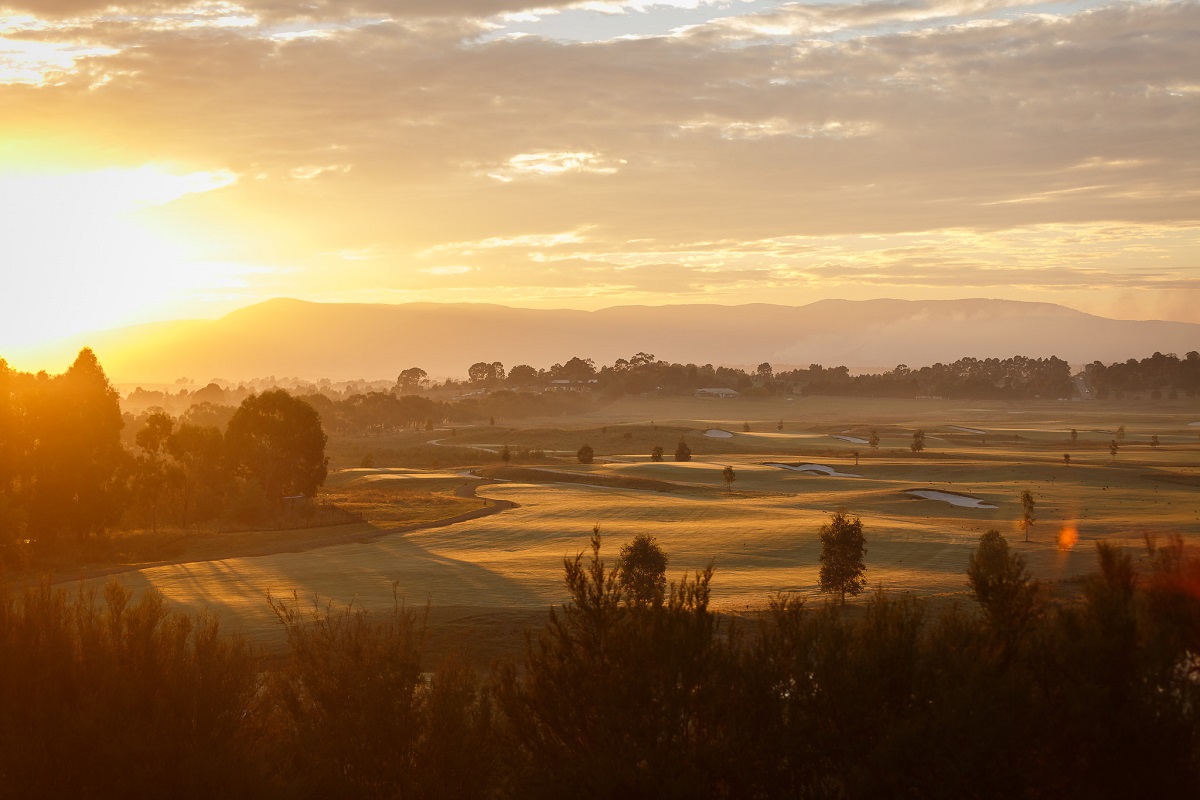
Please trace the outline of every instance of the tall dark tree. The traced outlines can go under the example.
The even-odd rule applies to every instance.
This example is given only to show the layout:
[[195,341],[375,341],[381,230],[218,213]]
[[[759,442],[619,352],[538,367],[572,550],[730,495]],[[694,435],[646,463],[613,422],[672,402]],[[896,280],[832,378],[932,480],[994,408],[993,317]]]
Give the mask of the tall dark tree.
[[231,419],[225,438],[227,459],[239,477],[260,489],[265,500],[278,504],[283,496],[296,494],[313,496],[326,479],[328,459],[325,454],[326,437],[316,411],[303,401],[290,396],[286,391],[274,389],[246,398]]
[[692,452],[690,447],[683,438],[681,438],[675,451],[674,458],[675,462],[690,462],[692,457]]
[[910,448],[913,453],[919,453],[923,451],[925,446],[925,434],[922,428],[914,432],[910,445]]
[[880,438],[876,430],[872,428],[868,441],[869,446],[873,449],[877,449],[880,442]]
[[822,526],[819,532],[821,544],[819,583],[822,592],[838,593],[840,604],[844,605],[845,594],[857,596],[866,585],[863,573],[867,570],[864,561],[866,550],[861,519],[855,516],[852,520],[845,509],[840,509],[833,514],[829,523]]
[[39,375],[36,384],[32,417],[34,438],[31,462],[34,475],[28,508],[30,529],[38,537],[54,538],[60,533],[70,533],[81,539],[100,532],[117,522],[123,510],[122,473],[128,458],[120,440],[120,431],[123,426],[118,397],[92,350],[85,348],[66,372],[53,378]]
[[736,478],[736,474],[732,467],[733,466],[725,466],[722,472],[722,478],[726,485],[727,491],[731,491],[732,485]]
[[594,456],[594,449],[587,443],[581,446],[577,452],[577,460],[583,464],[589,464],[593,462]]
[[651,462],[663,462],[664,449],[660,446],[656,446],[652,449],[651,456]]

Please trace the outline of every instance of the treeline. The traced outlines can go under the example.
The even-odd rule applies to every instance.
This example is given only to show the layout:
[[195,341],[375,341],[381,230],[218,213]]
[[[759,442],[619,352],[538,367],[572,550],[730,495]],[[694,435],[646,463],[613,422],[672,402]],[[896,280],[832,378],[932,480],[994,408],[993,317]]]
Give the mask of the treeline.
[[1075,394],[1069,364],[1055,356],[1043,359],[1017,356],[1005,359],[986,359],[964,358],[949,364],[941,363],[912,370],[903,364],[885,373],[851,376],[845,367],[825,369],[818,365],[779,374],[777,378],[799,388],[803,394],[878,397],[912,397],[931,396],[958,399],[1054,399],[1071,397]]
[[1098,399],[1119,399],[1128,394],[1144,395],[1152,399],[1175,399],[1181,394],[1191,398],[1200,393],[1200,352],[1190,350],[1182,360],[1174,354],[1155,353],[1150,357],[1139,360],[1131,359],[1106,366],[1100,362],[1094,362],[1086,367],[1086,374]]
[[1056,399],[1075,395],[1069,363],[1055,357],[1043,358],[1013,357],[1005,359],[964,358],[950,364],[936,364],[912,370],[904,364],[884,373],[852,375],[845,366],[827,368],[819,365],[777,372],[766,361],[752,371],[722,366],[670,363],[643,352],[628,359],[618,359],[613,365],[596,368],[592,360],[575,357],[546,371],[521,364],[506,372],[503,364],[480,362],[472,366],[466,383],[427,384],[419,367],[405,370],[398,379],[397,389],[425,386],[431,392],[450,388],[483,392],[518,388],[537,391],[599,392],[602,397],[614,398],[626,395],[687,395],[704,388],[729,388],[744,396],[766,396],[780,394],[827,395],[900,398],[930,396],[963,399]]
[[593,403],[589,396],[573,393],[551,394],[505,390],[496,391],[452,401],[438,400],[420,395],[377,391],[353,395],[339,400],[320,394],[301,394],[300,399],[316,409],[326,430],[338,435],[380,435],[408,429],[431,429],[442,424],[463,424],[534,417],[548,417],[578,414],[590,409]]
[[1177,539],[1151,550],[1149,571],[1139,575],[1128,553],[1100,544],[1100,573],[1086,580],[1079,603],[1049,607],[1001,537],[992,533],[983,538],[969,571],[979,613],[957,607],[933,617],[920,602],[878,593],[854,614],[779,596],[757,626],[733,626],[709,609],[712,568],[666,587],[643,571],[605,567],[596,538],[591,555],[564,562],[570,602],[552,613],[519,668],[509,665],[482,679],[458,663],[425,664],[421,616],[398,606],[390,616],[272,601],[288,637],[285,660],[267,669],[239,640],[219,637],[213,620],[170,614],[153,591],[135,602],[117,585],[75,601],[45,586],[0,597],[0,797],[544,798],[1190,797],[1200,790],[1200,599],[1194,591],[1200,568]]
[[[282,511],[285,495],[313,495],[326,476],[325,437],[315,410],[278,389],[247,397],[236,409],[206,403],[195,407],[180,422],[161,412],[146,414],[128,446],[122,439],[123,418],[116,393],[92,351],[84,349],[66,372],[55,376],[18,372],[0,360],[0,568],[100,560],[112,556],[114,544],[107,533],[117,528],[156,528],[164,523],[183,526],[224,516],[256,521]],[[224,425],[204,424],[211,416],[223,419]]]

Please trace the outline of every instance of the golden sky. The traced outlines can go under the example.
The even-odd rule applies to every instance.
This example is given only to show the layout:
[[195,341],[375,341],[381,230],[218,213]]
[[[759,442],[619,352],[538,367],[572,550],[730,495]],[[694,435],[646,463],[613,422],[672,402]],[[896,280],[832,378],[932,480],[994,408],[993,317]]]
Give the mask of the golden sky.
[[254,0],[181,3],[170,0],[0,0],[0,353],[71,333],[172,317],[211,317],[273,296],[352,302],[494,302],[518,306],[579,308],[690,302],[802,304],[822,299],[990,297],[1049,301],[1112,317],[1200,320],[1200,4],[922,0],[820,4],[738,0]]

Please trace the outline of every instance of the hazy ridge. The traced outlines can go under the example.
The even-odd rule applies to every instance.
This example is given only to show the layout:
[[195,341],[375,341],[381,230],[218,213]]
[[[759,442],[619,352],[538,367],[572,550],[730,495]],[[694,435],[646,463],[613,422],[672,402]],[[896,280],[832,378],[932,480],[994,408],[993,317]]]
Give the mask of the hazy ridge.
[[202,382],[214,378],[234,380],[265,376],[344,379],[393,377],[406,367],[421,366],[433,377],[464,376],[471,363],[481,360],[546,367],[578,355],[603,364],[644,351],[670,361],[719,364],[846,365],[854,372],[890,369],[901,362],[915,367],[964,357],[1057,356],[1074,364],[1145,357],[1156,351],[1180,353],[1200,348],[1200,323],[1112,320],[1052,304],[983,299],[914,301],[885,299],[864,301],[824,300],[801,306],[759,304],[732,306],[715,305],[620,306],[594,311],[527,309],[485,304],[328,304],[278,298],[241,309],[216,320],[182,320],[119,329],[71,339],[10,360],[16,368],[59,370],[83,344],[92,347],[115,382],[168,382],[185,375]]

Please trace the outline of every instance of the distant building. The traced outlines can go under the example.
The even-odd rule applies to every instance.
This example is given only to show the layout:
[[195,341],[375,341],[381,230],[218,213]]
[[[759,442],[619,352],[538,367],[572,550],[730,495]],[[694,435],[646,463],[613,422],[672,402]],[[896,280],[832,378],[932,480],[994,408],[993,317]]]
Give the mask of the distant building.
[[727,399],[740,397],[737,391],[727,388],[702,388],[695,391],[695,397],[702,398],[718,398]]

